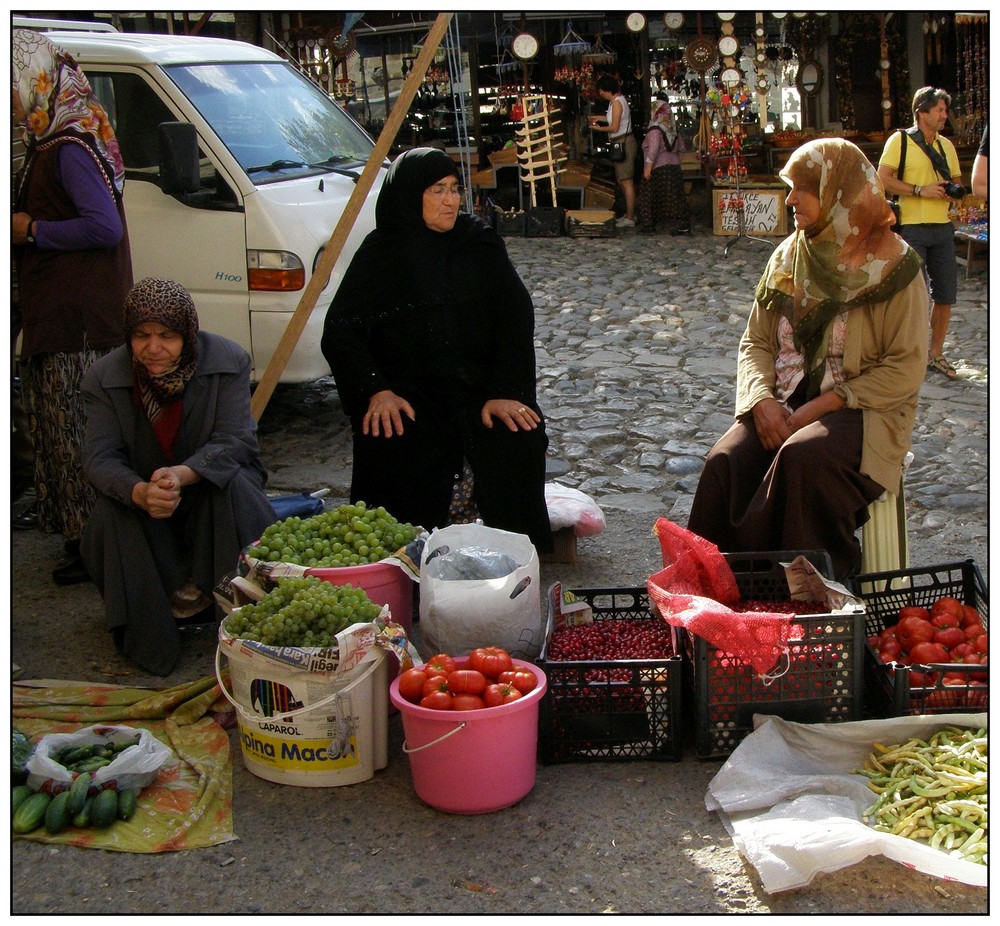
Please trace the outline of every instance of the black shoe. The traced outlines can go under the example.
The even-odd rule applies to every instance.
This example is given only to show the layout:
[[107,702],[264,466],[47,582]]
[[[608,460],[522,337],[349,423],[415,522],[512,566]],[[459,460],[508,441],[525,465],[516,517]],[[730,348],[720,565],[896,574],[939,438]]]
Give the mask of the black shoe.
[[57,564],[52,574],[53,581],[58,585],[64,586],[89,581],[90,576],[79,553],[70,553]]
[[13,518],[13,528],[21,530],[28,530],[37,528],[39,525],[39,520],[38,507],[37,503],[33,503],[20,514]]

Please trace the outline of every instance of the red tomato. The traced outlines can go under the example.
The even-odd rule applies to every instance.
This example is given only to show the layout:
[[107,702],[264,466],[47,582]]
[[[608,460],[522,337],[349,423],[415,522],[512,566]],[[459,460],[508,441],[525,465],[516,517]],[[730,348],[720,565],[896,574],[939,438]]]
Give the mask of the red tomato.
[[914,671],[909,672],[910,687],[926,687],[933,686],[938,676],[938,673],[926,673]]
[[507,651],[499,647],[481,647],[471,650],[468,662],[470,668],[480,672],[485,676],[492,679],[498,678],[501,672],[511,669],[512,665],[511,657]]
[[988,635],[984,633],[975,638],[973,644],[977,652],[985,657],[988,653]]
[[886,664],[899,661],[899,650],[893,651],[883,649],[879,651],[878,656],[881,663]]
[[466,694],[479,695],[485,688],[487,683],[485,677],[480,671],[469,669],[459,669],[452,672],[447,676],[448,682],[448,687],[453,694]]
[[457,667],[455,661],[451,656],[441,653],[432,657],[423,668],[428,675],[446,675],[454,671]]
[[931,616],[929,609],[918,606],[905,606],[899,610],[898,620],[901,621],[908,617],[917,617],[925,620],[929,620]]
[[494,683],[487,686],[483,696],[486,706],[493,707],[519,699],[523,695],[513,685],[509,684]]
[[935,629],[933,625],[928,621],[918,617],[905,617],[896,626],[896,637],[905,652],[910,653],[917,644],[933,640]]
[[421,699],[420,706],[427,708],[439,710],[449,710],[453,709],[453,696],[446,691],[435,690]]
[[981,618],[975,607],[968,605],[963,605],[963,615],[960,622],[960,626],[964,628],[970,624],[981,623]]
[[909,651],[909,655],[914,663],[924,664],[937,663],[945,663],[949,662],[950,656],[949,651],[943,646],[937,643],[931,642],[924,642],[918,644]]
[[[879,648],[880,658],[884,654],[888,654],[892,660],[899,655],[902,649],[898,641],[894,637],[882,643]],[[887,661],[884,657],[882,661]]]
[[950,611],[943,610],[931,615],[930,623],[937,628],[954,627],[959,627],[960,620],[959,616]]
[[967,706],[967,682],[965,678],[946,674],[942,679],[941,683],[942,687],[930,694],[924,703],[928,706],[943,708],[962,708]]
[[537,685],[537,679],[534,673],[529,669],[516,668],[508,671],[502,672],[498,678],[499,683],[512,685],[522,694],[526,694],[533,690]]
[[962,628],[965,634],[967,641],[973,641],[986,632],[985,629],[981,623],[971,623]]
[[973,644],[967,641],[959,644],[951,649],[952,656],[963,661],[970,655],[975,655],[975,649]]
[[954,597],[946,596],[939,599],[933,603],[930,609],[932,619],[937,616],[943,613],[951,614],[959,620],[964,616],[963,603]]
[[953,650],[960,645],[964,644],[965,640],[965,635],[961,628],[953,626],[938,629],[934,634],[933,642],[941,645],[949,650]]
[[453,696],[452,703],[453,709],[457,711],[484,709],[486,705],[483,698],[476,694],[461,693]]
[[450,697],[451,693],[448,683],[448,677],[445,675],[434,675],[426,678],[422,690],[422,697],[426,697],[437,692],[448,694]]
[[398,691],[401,697],[413,703],[419,703],[423,695],[423,687],[428,675],[420,668],[411,668],[402,673],[399,677]]

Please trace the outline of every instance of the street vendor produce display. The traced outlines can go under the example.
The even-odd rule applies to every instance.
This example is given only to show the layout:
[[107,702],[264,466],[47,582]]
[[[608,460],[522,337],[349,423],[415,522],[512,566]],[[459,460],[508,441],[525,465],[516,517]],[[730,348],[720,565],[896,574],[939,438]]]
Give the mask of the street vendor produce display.
[[986,865],[988,856],[988,730],[945,728],[924,741],[915,737],[902,744],[887,746],[876,743],[864,769],[859,772],[870,779],[869,788],[880,796],[864,813],[865,821],[876,830],[920,841],[960,859]]
[[529,669],[515,664],[508,652],[500,647],[479,647],[471,651],[467,659],[459,660],[447,654],[436,654],[423,666],[409,669],[401,674],[398,684],[398,694],[409,702],[429,709],[463,711],[497,707],[517,700],[534,690],[538,684],[537,676]]
[[399,522],[383,506],[369,509],[363,500],[304,519],[295,516],[273,524],[264,531],[257,546],[252,552],[255,558],[265,561],[293,563],[307,567],[344,567],[378,562],[412,541],[418,533],[412,525]]
[[968,667],[988,664],[988,634],[983,624],[983,619],[974,606],[964,604],[954,597],[945,596],[938,599],[927,608],[916,605],[900,608],[898,622],[888,626],[878,634],[869,635],[868,644],[877,655],[880,663],[889,667],[890,673],[896,665],[913,667],[909,672],[910,689],[931,689],[925,700],[925,707],[982,710],[987,706],[988,674]]
[[327,648],[336,644],[336,635],[352,624],[375,621],[382,607],[372,602],[364,590],[348,585],[334,585],[316,577],[290,577],[279,580],[276,587],[258,601],[239,608],[224,620],[223,629],[234,637],[280,647],[310,647]]

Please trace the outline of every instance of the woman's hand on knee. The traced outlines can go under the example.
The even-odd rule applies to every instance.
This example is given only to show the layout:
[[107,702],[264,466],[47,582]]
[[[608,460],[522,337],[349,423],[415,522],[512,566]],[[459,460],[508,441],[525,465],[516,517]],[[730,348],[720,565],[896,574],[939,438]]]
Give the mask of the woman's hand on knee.
[[390,437],[403,434],[403,414],[411,420],[415,420],[415,413],[411,405],[404,399],[390,390],[384,390],[374,394],[370,399],[368,408],[362,420],[362,430],[365,435]]
[[481,414],[481,418],[485,427],[492,428],[494,418],[501,419],[511,431],[536,429],[542,420],[534,409],[515,400],[497,399],[491,399],[484,404]]
[[838,394],[832,391],[828,391],[805,403],[793,412],[788,419],[788,426],[793,433],[819,420],[825,415],[844,408],[846,404],[845,400]]
[[793,433],[789,425],[790,414],[786,408],[775,399],[764,399],[753,406],[752,413],[755,427],[759,440],[766,450],[777,450]]

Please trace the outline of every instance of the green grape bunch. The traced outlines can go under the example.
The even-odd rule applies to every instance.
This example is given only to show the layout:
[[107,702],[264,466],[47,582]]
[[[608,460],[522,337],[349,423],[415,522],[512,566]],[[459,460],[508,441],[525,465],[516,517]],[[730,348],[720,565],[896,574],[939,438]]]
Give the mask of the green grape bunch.
[[399,522],[381,506],[370,510],[362,500],[306,518],[291,517],[271,525],[264,531],[257,546],[250,551],[251,555],[262,561],[291,563],[314,568],[337,568],[364,565],[380,561],[409,543],[416,537],[417,531],[411,524]]
[[244,606],[231,613],[222,624],[230,636],[278,647],[304,647],[329,648],[335,644],[337,634],[356,622],[372,622],[381,613],[381,606],[372,602],[364,590],[350,585],[336,585],[315,577],[291,577],[278,580],[277,586],[256,602]]

